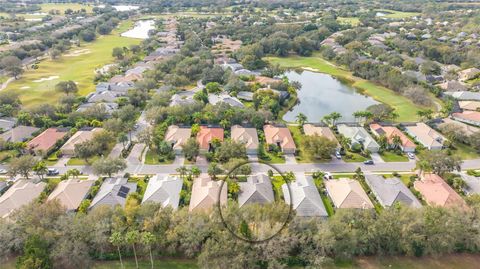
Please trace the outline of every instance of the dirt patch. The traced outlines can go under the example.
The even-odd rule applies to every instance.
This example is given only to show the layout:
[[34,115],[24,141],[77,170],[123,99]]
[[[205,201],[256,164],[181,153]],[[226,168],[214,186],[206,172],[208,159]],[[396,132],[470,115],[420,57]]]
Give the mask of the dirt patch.
[[91,50],[87,49],[79,49],[81,50],[77,50],[70,52],[69,53],[64,55],[66,57],[75,57],[91,53]]
[[48,81],[52,80],[57,79],[60,77],[58,76],[50,76],[50,77],[38,79],[37,80],[33,80],[33,82],[38,83],[45,82],[43,81]]

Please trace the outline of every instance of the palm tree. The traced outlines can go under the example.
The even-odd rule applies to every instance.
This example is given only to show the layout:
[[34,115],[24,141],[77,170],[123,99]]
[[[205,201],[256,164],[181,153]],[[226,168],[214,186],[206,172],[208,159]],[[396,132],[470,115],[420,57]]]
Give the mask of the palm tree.
[[306,115],[302,113],[300,113],[294,118],[296,118],[296,122],[301,126],[303,126],[308,119]]
[[39,163],[38,161],[32,169],[36,174],[38,176],[43,180],[44,175],[48,173],[48,169],[46,163],[44,161],[40,161]]
[[67,171],[67,174],[71,175],[74,178],[78,178],[78,176],[82,173],[77,169],[71,169]]
[[328,125],[329,126],[331,126],[332,119],[330,115],[325,115],[322,119],[321,121]]
[[118,252],[121,265],[121,268],[125,268],[124,267],[121,254],[120,247],[124,242],[124,238],[120,232],[113,232],[109,239],[110,243],[118,248],[117,249]]
[[139,232],[135,230],[132,230],[127,232],[125,238],[127,243],[132,245],[133,249],[136,266],[136,268],[139,268],[138,263],[135,244],[138,242],[140,235],[140,233]]
[[126,143],[129,141],[128,138],[128,137],[125,133],[121,133],[118,139],[118,140],[121,144],[122,142],[123,150],[125,150]]
[[180,166],[182,167],[178,167],[175,171],[179,173],[181,178],[184,179],[186,174],[187,174],[187,170],[189,170],[184,166]]
[[151,233],[147,231],[146,231],[141,234],[141,241],[143,245],[148,246],[149,250],[150,259],[151,263],[151,267],[152,269],[154,268],[154,264],[153,259],[152,250],[151,246],[155,240],[155,236]]
[[335,126],[337,121],[338,120],[343,117],[342,116],[340,113],[336,112],[332,112],[331,114],[330,112],[330,117],[332,120],[332,125]]
[[401,136],[395,135],[392,138],[392,145],[394,149],[398,149],[402,145],[402,141],[400,137]]
[[381,149],[386,150],[388,146],[388,140],[386,136],[384,135],[380,135],[382,136],[379,136],[378,140],[378,144],[379,144]]

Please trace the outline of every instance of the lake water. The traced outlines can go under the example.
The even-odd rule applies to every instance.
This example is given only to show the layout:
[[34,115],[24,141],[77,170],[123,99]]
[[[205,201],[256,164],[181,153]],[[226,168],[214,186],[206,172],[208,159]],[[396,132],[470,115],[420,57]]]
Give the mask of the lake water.
[[121,36],[125,37],[134,38],[145,39],[149,37],[148,33],[150,32],[148,31],[155,29],[155,24],[154,20],[140,20],[142,21],[137,21],[133,29],[131,29],[121,34]]
[[135,10],[139,9],[139,6],[125,5],[115,5],[112,7],[118,11],[128,11]]
[[294,106],[292,110],[286,113],[283,117],[284,121],[294,122],[296,116],[300,113],[305,114],[310,122],[319,122],[323,116],[327,115],[333,112],[339,112],[343,116],[339,121],[354,121],[353,113],[357,111],[364,110],[371,105],[378,104],[373,98],[360,94],[352,87],[326,74],[307,71],[300,73],[293,71],[285,72],[286,77],[291,81],[298,81],[303,85],[298,92],[299,103]]

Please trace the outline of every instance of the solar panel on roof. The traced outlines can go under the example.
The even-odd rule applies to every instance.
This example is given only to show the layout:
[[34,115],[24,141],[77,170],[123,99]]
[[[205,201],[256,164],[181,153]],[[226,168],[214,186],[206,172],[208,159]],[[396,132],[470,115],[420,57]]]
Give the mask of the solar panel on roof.
[[117,196],[119,196],[123,198],[127,198],[126,197],[128,194],[130,190],[130,188],[123,186],[121,186],[117,194]]

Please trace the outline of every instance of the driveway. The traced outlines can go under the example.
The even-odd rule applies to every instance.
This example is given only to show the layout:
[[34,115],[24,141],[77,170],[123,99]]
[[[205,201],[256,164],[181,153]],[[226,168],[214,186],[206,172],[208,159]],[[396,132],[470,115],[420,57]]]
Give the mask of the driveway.
[[143,149],[147,146],[144,144],[140,143],[134,145],[129,155],[126,160],[130,165],[138,165],[142,164],[142,155]]
[[371,156],[370,154],[372,161],[373,159],[374,163],[385,163],[385,162],[378,153],[371,153]]
[[297,162],[294,154],[285,154],[285,164],[297,164]]

